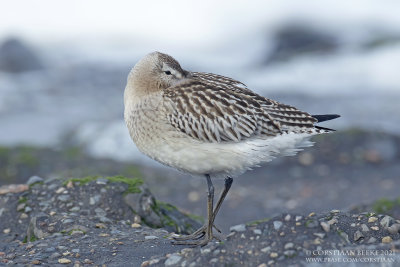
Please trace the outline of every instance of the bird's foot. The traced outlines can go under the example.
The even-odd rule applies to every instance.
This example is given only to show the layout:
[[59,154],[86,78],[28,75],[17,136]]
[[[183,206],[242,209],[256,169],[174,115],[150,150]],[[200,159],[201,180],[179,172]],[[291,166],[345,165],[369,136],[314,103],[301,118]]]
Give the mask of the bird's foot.
[[[214,234],[212,230],[208,232],[208,225],[206,224],[201,227],[193,233],[189,235],[185,235],[172,237],[173,239],[172,244],[177,245],[181,245],[200,246],[204,246],[208,244],[208,242],[212,241],[214,238],[221,242],[222,238],[219,234]],[[220,234],[221,232],[214,224],[213,226]]]

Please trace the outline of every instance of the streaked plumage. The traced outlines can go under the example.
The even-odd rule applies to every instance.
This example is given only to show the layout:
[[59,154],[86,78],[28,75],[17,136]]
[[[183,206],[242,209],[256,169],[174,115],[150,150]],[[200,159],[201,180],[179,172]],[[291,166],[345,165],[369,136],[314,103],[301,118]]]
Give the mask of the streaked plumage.
[[302,147],[312,145],[307,139],[312,135],[332,131],[329,129],[315,126],[319,118],[323,120],[332,119],[335,115],[313,116],[288,105],[282,104],[254,93],[243,83],[230,78],[210,73],[190,72],[182,69],[176,60],[165,54],[154,52],[146,56],[138,62],[129,74],[124,96],[125,118],[131,137],[141,151],[150,157],[164,164],[195,175],[226,176],[235,176],[253,167],[270,160],[277,156],[293,155]]

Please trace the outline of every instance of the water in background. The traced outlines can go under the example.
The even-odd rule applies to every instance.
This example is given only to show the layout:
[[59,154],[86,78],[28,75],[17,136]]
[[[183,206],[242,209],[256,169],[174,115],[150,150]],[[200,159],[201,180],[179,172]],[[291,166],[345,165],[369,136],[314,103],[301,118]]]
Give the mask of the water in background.
[[[187,3],[183,6],[174,1],[154,11],[151,4],[119,1],[118,10],[109,10],[109,5],[96,0],[96,12],[91,12],[94,2],[61,1],[55,4],[50,1],[38,2],[45,10],[33,28],[30,20],[36,15],[29,10],[30,1],[16,1],[9,4],[9,11],[0,11],[3,22],[0,26],[0,141],[0,145],[28,144],[51,146],[67,141],[83,144],[92,155],[125,160],[130,159],[145,160],[131,142],[123,122],[123,92],[127,75],[130,69],[144,54],[156,50],[171,54],[188,70],[214,72],[241,80],[257,93],[295,106],[313,114],[338,113],[343,118],[324,124],[329,127],[340,129],[356,127],[400,134],[400,98],[400,3],[396,1],[342,1],[309,1],[254,1],[251,5],[230,0],[229,8],[222,2]],[[23,2],[28,7],[20,11],[24,21],[18,20],[11,11],[17,8]]]

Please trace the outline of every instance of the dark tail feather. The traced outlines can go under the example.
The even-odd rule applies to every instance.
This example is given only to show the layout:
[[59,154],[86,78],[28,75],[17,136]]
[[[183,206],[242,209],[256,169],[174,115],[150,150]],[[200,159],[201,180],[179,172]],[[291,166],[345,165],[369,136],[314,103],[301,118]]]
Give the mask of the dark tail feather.
[[312,115],[312,117],[316,118],[318,122],[328,121],[329,120],[335,119],[339,117],[340,117],[340,115],[334,114],[327,114],[323,115]]

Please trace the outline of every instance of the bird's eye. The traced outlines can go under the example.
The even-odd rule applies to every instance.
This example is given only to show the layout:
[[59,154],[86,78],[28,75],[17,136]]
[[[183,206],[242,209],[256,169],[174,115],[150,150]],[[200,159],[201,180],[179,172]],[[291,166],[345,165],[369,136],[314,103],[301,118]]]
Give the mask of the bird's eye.
[[171,75],[172,73],[169,71],[165,71],[163,72],[167,75]]

